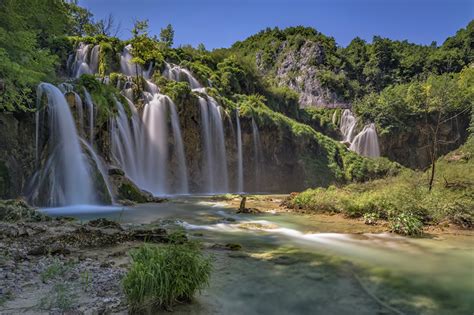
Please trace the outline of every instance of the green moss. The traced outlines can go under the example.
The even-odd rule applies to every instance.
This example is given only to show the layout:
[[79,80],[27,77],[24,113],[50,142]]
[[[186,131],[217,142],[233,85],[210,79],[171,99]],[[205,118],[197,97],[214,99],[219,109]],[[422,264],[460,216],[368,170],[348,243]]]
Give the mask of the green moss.
[[0,200],[0,221],[15,222],[29,222],[48,221],[52,219],[50,217],[43,214],[35,209],[30,207],[27,203],[21,200]]
[[133,201],[139,203],[144,203],[148,201],[148,200],[147,196],[142,193],[137,187],[131,184],[127,183],[123,183],[118,189],[119,199],[125,199]]

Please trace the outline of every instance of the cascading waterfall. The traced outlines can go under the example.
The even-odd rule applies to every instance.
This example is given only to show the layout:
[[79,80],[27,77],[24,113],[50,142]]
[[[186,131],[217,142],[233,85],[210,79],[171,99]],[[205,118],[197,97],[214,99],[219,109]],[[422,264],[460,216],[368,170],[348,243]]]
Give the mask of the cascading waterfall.
[[380,152],[377,134],[376,131],[375,124],[372,123],[365,126],[362,131],[358,134],[356,136],[351,144],[349,149],[356,152],[361,155],[369,157],[380,157]]
[[168,63],[165,63],[165,69],[162,75],[170,80],[177,81],[185,81],[189,82],[190,85],[193,90],[202,88],[202,86],[194,77],[189,70],[180,67],[176,65],[172,65]]
[[241,127],[240,122],[240,118],[239,111],[237,108],[236,113],[237,139],[237,175],[238,173],[237,180],[237,192],[241,193],[242,192],[244,191],[243,182],[243,161],[242,142]]
[[253,136],[254,152],[254,156],[255,178],[255,191],[261,191],[260,186],[261,188],[261,184],[260,180],[262,173],[262,165],[263,155],[261,142],[258,127],[256,123],[254,118],[252,116],[252,128]]
[[[144,107],[142,117],[140,117],[133,104],[129,103],[131,114],[130,123],[122,104],[117,101],[118,115],[112,123],[112,154],[128,176],[141,188],[146,190],[155,195],[162,195],[174,193],[185,194],[189,193],[186,162],[178,115],[176,111],[175,105],[169,97],[158,93],[158,88],[149,81],[149,88],[151,92],[147,92],[148,103]],[[168,118],[171,122],[171,133],[173,140],[173,151],[177,168],[174,187],[170,187],[170,154]]]
[[[93,193],[93,186],[86,156],[82,152],[79,138],[69,106],[62,92],[56,87],[48,83],[41,83],[37,89],[38,109],[43,96],[46,95],[48,101],[47,106],[47,112],[49,123],[49,141],[48,145],[49,151],[48,159],[45,165],[41,170],[37,177],[38,182],[37,188],[40,188],[48,180],[49,188],[49,194],[47,202],[48,205],[58,205],[62,206],[67,205],[90,204],[98,203]],[[35,136],[38,140],[39,135]],[[39,126],[36,131],[39,132]]]
[[345,109],[342,114],[340,122],[340,130],[343,136],[343,142],[349,143],[349,149],[361,155],[369,157],[380,157],[380,152],[377,133],[376,132],[376,128],[374,124],[365,125],[361,132],[354,136],[356,130],[357,123],[357,119],[352,113],[349,109]]
[[205,185],[204,192],[209,193],[217,193],[228,192],[228,182],[227,161],[223,123],[220,107],[212,97],[207,96],[207,98],[199,97],[199,101],[201,110],[201,116],[202,136],[204,147],[204,171]]
[[354,130],[357,124],[357,120],[350,110],[349,109],[345,109],[342,114],[340,122],[340,129],[343,136],[343,141],[346,142],[351,143],[353,138]]
[[100,46],[98,45],[93,46],[89,44],[87,44],[80,42],[75,54],[74,59],[70,68],[73,78],[79,78],[83,74],[93,74],[98,71],[99,55]]

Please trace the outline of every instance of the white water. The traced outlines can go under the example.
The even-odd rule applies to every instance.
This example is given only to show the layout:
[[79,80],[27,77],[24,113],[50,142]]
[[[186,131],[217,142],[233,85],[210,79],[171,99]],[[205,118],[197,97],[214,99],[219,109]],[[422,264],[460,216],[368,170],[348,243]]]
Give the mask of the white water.
[[96,45],[92,47],[92,45],[80,42],[78,46],[75,53],[74,58],[70,66],[72,77],[79,78],[83,74],[93,74],[98,71],[99,55],[100,46]]
[[343,136],[343,142],[349,143],[349,149],[363,156],[370,157],[380,157],[380,152],[378,138],[375,125],[373,123],[365,125],[362,131],[356,135],[357,118],[355,117],[349,109],[345,109],[342,114],[340,122],[340,130]]
[[349,149],[356,152],[361,155],[369,157],[379,157],[380,153],[379,144],[375,126],[373,123],[365,126],[361,132],[356,136],[351,144]]
[[47,113],[49,124],[49,141],[48,145],[49,151],[48,159],[45,167],[41,168],[38,175],[39,185],[44,184],[49,184],[47,205],[56,205],[56,206],[84,204],[92,204],[97,202],[94,196],[90,170],[87,164],[87,157],[82,153],[79,137],[75,125],[73,117],[68,104],[62,92],[56,87],[48,83],[41,83],[37,89],[38,109],[43,95],[46,95],[48,101],[47,108]]
[[357,124],[357,121],[355,117],[349,109],[345,109],[342,114],[340,122],[340,130],[343,136],[343,141],[351,143],[352,140],[354,136],[354,130]]
[[198,89],[202,88],[202,86],[194,77],[189,70],[186,69],[178,66],[177,65],[173,65],[165,62],[165,69],[163,72],[163,76],[169,79],[169,80],[180,81],[187,81],[190,85],[192,89]]
[[261,188],[261,184],[260,180],[262,173],[263,154],[259,131],[256,123],[254,118],[252,116],[252,130],[253,134],[254,152],[254,156],[255,178],[255,191],[260,192],[258,191],[262,191]]
[[203,141],[204,153],[203,170],[204,183],[203,192],[208,193],[221,193],[228,192],[228,182],[227,161],[223,123],[220,107],[212,97],[207,96],[207,98],[199,97],[199,101],[201,110],[201,136]]
[[94,134],[94,104],[92,100],[92,98],[90,94],[87,90],[88,89],[84,88],[85,102],[88,108],[88,117],[89,137],[89,141],[91,145],[93,144]]
[[[134,181],[139,187],[150,192],[155,195],[178,194],[185,194],[189,193],[186,162],[178,116],[175,105],[169,97],[158,93],[151,94],[147,91],[149,98],[148,102],[145,106],[141,118],[133,105],[129,102],[129,107],[132,112],[130,122],[121,103],[117,102],[119,113],[112,123],[112,153],[116,160],[128,177]],[[176,174],[171,174],[170,160],[176,161],[175,166]],[[173,143],[171,147],[169,141],[170,134],[168,126],[168,118],[171,122],[171,132]],[[157,91],[156,86],[151,85],[153,92]]]
[[237,137],[237,175],[238,173],[237,180],[238,178],[237,185],[237,192],[241,193],[242,192],[244,191],[243,178],[243,163],[242,142],[242,138],[241,131],[240,118],[239,111],[237,108],[236,113]]

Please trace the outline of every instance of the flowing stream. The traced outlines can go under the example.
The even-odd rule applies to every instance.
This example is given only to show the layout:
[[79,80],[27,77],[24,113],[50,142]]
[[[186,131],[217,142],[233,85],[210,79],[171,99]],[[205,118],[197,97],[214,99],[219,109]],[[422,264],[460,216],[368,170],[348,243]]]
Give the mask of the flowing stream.
[[[385,233],[354,233],[354,224],[343,219],[313,217],[288,213],[266,213],[259,215],[238,215],[223,201],[217,202],[205,197],[176,198],[170,203],[140,205],[135,207],[83,209],[47,209],[52,215],[66,213],[84,220],[102,217],[133,223],[167,222],[185,228],[191,237],[199,239],[214,258],[214,267],[210,287],[198,296],[195,303],[187,306],[177,307],[176,313],[208,314],[214,312],[229,314],[239,313],[262,314],[318,313],[323,310],[329,314],[349,314],[357,304],[358,314],[394,313],[378,301],[402,313],[431,314],[458,314],[473,308],[474,278],[472,272],[474,256],[474,247],[469,237],[444,235],[428,238],[412,239]],[[225,244],[239,244],[243,248],[238,251],[221,250]],[[276,203],[285,196],[259,196],[263,200],[268,197]]]

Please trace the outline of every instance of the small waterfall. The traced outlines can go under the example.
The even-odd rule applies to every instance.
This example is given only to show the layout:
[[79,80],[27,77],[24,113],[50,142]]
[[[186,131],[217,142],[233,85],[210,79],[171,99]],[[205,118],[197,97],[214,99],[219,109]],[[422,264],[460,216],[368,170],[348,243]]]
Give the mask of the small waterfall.
[[259,131],[256,123],[254,118],[252,116],[252,127],[253,137],[254,149],[255,183],[255,191],[260,192],[261,183],[260,181],[262,173],[263,154]]
[[90,58],[89,65],[90,73],[93,74],[98,72],[99,62],[99,53],[100,47],[99,45],[95,45],[92,49],[90,54]]
[[380,157],[380,151],[378,142],[378,138],[375,125],[372,123],[364,126],[363,130],[359,134],[355,135],[357,123],[357,119],[352,113],[349,109],[345,109],[342,114],[340,122],[340,129],[343,136],[343,142],[348,143],[349,145],[349,149],[361,155],[369,157]]
[[177,81],[188,81],[192,89],[198,89],[202,88],[202,86],[194,77],[189,70],[180,67],[176,65],[172,65],[168,63],[165,63],[165,69],[162,75],[170,80]]
[[99,57],[99,53],[100,45],[95,45],[91,50],[91,45],[80,42],[78,46],[75,53],[74,59],[70,68],[72,77],[79,78],[83,74],[93,74],[97,72],[98,68]]
[[204,193],[219,193],[228,192],[228,181],[227,162],[224,132],[222,117],[220,107],[212,97],[207,96],[207,99],[199,96],[199,100],[201,111],[201,117],[202,135],[204,150],[204,165],[203,170],[205,181]]
[[372,123],[365,126],[361,132],[356,136],[351,144],[349,149],[356,152],[361,155],[369,157],[380,157],[380,152],[377,134],[376,131],[375,124]]
[[354,130],[357,124],[357,120],[350,110],[349,109],[345,109],[342,114],[340,122],[340,129],[343,136],[343,141],[346,142],[351,143],[354,136]]
[[85,102],[88,108],[89,122],[88,120],[89,130],[89,140],[91,145],[93,144],[94,134],[94,106],[91,95],[90,94],[87,90],[88,89],[84,88]]
[[237,139],[237,175],[238,173],[237,180],[237,192],[241,193],[244,191],[243,178],[243,161],[242,142],[241,127],[240,122],[240,118],[239,111],[237,108],[236,113]]
[[[46,108],[49,122],[49,141],[48,145],[49,151],[48,159],[38,175],[39,181],[38,185],[44,184],[44,181],[48,181],[49,187],[49,194],[47,204],[52,206],[61,205],[93,204],[97,202],[94,196],[90,170],[87,164],[87,159],[81,150],[80,139],[76,130],[73,117],[68,104],[62,92],[56,87],[48,83],[41,83],[38,87],[37,91],[38,109],[41,102],[43,95],[46,95],[48,103]],[[39,132],[39,127],[36,128],[37,132]],[[39,135],[35,136],[38,140]]]
[[132,62],[133,57],[131,53],[132,49],[132,45],[130,44],[126,46],[125,46],[121,54],[120,59],[120,70],[124,75],[129,76],[138,76],[143,75],[146,79],[151,72],[151,68],[150,68],[146,71],[143,71],[143,68],[138,64]]

